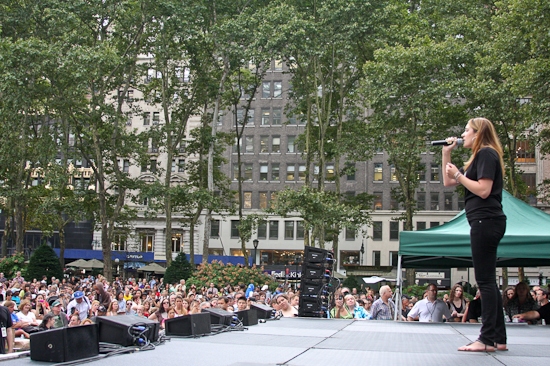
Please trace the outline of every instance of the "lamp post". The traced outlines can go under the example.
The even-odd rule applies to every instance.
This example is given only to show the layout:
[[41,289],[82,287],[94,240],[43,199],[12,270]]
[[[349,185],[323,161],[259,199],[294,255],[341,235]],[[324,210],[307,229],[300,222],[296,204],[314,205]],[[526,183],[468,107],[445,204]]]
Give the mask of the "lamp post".
[[259,240],[258,239],[254,239],[253,241],[254,251],[254,259],[253,263],[256,264],[257,264],[257,249],[259,244]]
[[360,250],[361,256],[360,261],[360,265],[363,265],[364,252],[365,252],[364,244],[364,240],[363,239],[362,244]]

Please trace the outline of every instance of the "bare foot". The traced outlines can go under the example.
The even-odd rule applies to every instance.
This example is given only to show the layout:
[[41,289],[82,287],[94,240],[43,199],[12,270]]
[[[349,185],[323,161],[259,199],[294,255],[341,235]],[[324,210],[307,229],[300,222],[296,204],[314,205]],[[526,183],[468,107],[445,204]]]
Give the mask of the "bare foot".
[[473,352],[495,352],[495,347],[493,346],[486,345],[478,340],[462,347],[458,348],[458,351]]

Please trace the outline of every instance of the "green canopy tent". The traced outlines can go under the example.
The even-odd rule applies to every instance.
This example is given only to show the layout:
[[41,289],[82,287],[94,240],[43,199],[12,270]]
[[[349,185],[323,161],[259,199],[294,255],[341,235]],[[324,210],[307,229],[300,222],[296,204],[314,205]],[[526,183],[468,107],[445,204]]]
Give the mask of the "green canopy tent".
[[[439,268],[472,267],[470,243],[470,227],[463,210],[449,222],[437,227],[419,231],[401,231],[398,258],[398,294],[402,293],[401,268]],[[514,197],[507,192],[503,191],[502,203],[504,212],[507,217],[507,226],[505,234],[499,245],[497,253],[497,267],[520,267],[546,266],[550,261],[550,215]],[[402,302],[398,301],[398,306]]]
[[[550,258],[550,216],[542,211],[527,204],[504,191],[502,203],[504,212],[507,217],[507,226],[505,234],[499,245],[498,252],[497,267],[510,267],[521,266],[528,267],[548,265]],[[465,211],[462,211],[449,222],[437,227],[419,231],[404,231],[400,233],[399,255],[403,267],[410,268],[439,268],[472,267],[470,244],[470,227],[466,219]]]

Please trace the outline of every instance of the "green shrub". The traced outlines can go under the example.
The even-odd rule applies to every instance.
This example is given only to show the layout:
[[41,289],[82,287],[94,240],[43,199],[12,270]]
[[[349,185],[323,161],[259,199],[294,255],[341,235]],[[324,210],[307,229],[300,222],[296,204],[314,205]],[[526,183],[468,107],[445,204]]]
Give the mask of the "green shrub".
[[235,285],[239,284],[243,284],[247,285],[251,283],[255,285],[255,287],[260,287],[266,284],[273,290],[276,286],[276,282],[274,278],[262,272],[261,268],[251,268],[221,263],[223,262],[214,261],[209,264],[200,264],[193,277],[188,280],[187,286],[194,285],[198,288],[204,286],[208,286],[210,282],[214,283],[218,288],[223,287],[227,284]]
[[193,269],[190,263],[187,259],[186,254],[181,251],[177,256],[171,263],[171,264],[166,270],[164,277],[164,284],[178,283],[182,279],[186,280],[190,278],[193,273]]
[[11,257],[0,259],[0,272],[4,273],[5,277],[9,279],[14,278],[17,271],[21,271],[23,276],[27,275],[25,274],[25,259],[23,253],[17,253]]
[[30,258],[26,275],[28,281],[32,281],[35,277],[39,281],[45,274],[49,280],[51,277],[62,278],[63,274],[62,268],[58,258],[54,251],[50,246],[43,244],[34,251]]

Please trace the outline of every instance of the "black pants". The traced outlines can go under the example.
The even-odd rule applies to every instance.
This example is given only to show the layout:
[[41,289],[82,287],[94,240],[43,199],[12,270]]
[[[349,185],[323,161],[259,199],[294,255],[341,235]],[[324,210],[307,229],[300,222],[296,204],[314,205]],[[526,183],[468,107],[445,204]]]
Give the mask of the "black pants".
[[499,243],[503,236],[506,228],[506,219],[485,219],[483,220],[472,220],[470,223],[471,229],[470,233],[472,256],[476,281],[481,294],[482,322],[481,333],[479,339],[482,343],[492,346],[496,343],[502,344],[506,344],[506,331],[503,312],[502,297],[496,282],[496,268],[497,250]]

